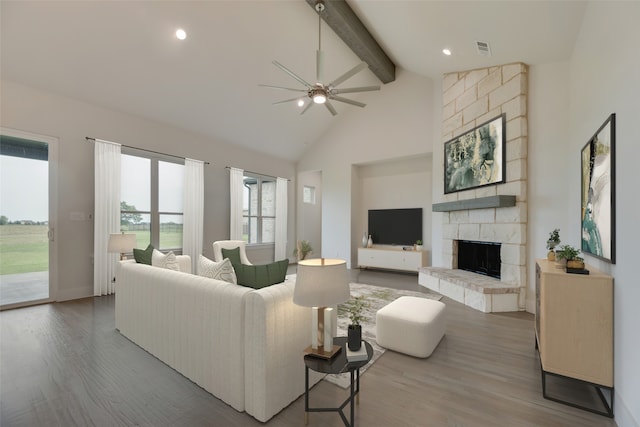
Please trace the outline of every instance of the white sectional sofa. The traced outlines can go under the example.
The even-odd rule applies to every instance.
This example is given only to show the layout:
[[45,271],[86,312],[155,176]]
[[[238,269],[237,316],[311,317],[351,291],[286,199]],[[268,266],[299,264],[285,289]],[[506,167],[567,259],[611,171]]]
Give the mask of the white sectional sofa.
[[[182,272],[174,271],[128,261],[121,261],[116,276],[116,328],[125,336],[215,396],[239,411],[245,411],[259,421],[265,422],[304,393],[304,365],[302,352],[310,343],[311,309],[293,304],[292,299],[294,283],[288,281],[257,290],[191,274],[189,256],[177,256]],[[321,375],[315,375],[309,379],[314,384],[321,379]]]

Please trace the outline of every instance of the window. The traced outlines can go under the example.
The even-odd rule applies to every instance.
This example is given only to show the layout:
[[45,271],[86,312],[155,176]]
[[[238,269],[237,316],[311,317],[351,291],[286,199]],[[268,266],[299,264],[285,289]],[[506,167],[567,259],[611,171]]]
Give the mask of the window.
[[146,152],[123,147],[121,166],[121,227],[123,231],[135,233],[137,237],[137,247],[144,248],[149,244],[160,250],[181,253],[182,245],[184,164],[176,162],[176,159],[163,157]]
[[275,239],[275,217],[276,195],[276,179],[272,177],[261,176],[245,172],[244,176],[243,201],[243,237],[246,242],[250,244],[267,243],[274,243]]
[[303,188],[303,203],[310,204],[315,204],[315,187],[305,185]]

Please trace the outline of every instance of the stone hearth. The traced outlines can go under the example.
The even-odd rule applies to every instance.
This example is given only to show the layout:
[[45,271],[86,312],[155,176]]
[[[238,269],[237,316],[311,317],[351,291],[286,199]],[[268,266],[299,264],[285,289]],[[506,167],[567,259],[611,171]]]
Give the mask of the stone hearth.
[[507,284],[498,279],[462,270],[434,267],[419,268],[419,284],[441,294],[473,308],[485,312],[506,312],[519,310],[518,302],[521,289],[518,285]]

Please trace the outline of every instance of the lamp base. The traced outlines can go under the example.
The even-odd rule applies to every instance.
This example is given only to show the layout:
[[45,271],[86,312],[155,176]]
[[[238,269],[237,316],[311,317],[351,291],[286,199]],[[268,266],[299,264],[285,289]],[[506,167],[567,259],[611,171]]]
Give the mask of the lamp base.
[[331,351],[324,351],[324,348],[313,349],[311,345],[304,350],[304,354],[324,359],[331,359],[341,351],[342,347],[337,345],[333,345]]

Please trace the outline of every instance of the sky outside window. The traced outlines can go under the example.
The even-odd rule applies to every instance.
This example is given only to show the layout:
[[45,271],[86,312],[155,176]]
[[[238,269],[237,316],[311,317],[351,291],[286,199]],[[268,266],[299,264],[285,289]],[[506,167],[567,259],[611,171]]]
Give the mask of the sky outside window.
[[10,222],[25,220],[38,222],[48,221],[48,161],[9,156],[0,155],[0,215],[6,216]]

